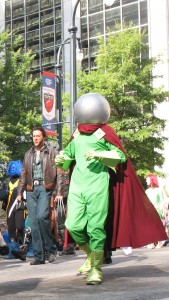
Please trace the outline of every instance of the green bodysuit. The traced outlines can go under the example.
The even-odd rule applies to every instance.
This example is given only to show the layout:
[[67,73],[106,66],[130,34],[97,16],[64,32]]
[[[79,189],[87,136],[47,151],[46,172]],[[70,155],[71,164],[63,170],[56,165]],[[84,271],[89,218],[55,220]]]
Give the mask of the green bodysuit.
[[68,213],[66,221],[66,226],[75,241],[79,246],[88,243],[91,250],[103,250],[106,236],[104,226],[108,211],[108,202],[109,178],[108,167],[95,158],[90,160],[86,160],[85,154],[90,151],[93,150],[97,152],[107,151],[111,151],[113,150],[118,153],[119,158],[119,162],[125,162],[126,158],[123,152],[105,140],[103,137],[99,138],[95,132],[92,134],[87,134],[79,133],[75,135],[73,140],[68,145],[62,153],[75,161],[76,163],[72,173],[68,198]]

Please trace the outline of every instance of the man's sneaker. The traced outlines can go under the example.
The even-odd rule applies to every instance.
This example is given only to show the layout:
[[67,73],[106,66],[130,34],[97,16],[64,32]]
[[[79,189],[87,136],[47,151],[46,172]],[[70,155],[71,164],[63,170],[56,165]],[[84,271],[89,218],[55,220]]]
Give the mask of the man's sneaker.
[[19,259],[23,261],[26,261],[26,253],[22,252],[24,251],[18,250],[20,251],[12,250],[11,252],[14,257]]
[[36,265],[45,264],[45,260],[41,261],[37,260],[34,260],[30,262],[30,265]]
[[52,253],[50,253],[48,259],[49,263],[51,263],[55,261],[56,259],[56,255]]
[[0,246],[0,255],[8,255],[9,253],[9,249],[8,245],[2,245],[4,246]]

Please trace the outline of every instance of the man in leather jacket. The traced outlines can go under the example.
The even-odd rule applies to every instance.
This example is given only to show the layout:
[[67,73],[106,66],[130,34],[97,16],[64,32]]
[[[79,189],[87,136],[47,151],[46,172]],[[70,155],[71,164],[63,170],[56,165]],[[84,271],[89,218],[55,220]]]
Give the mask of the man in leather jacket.
[[56,247],[51,234],[50,227],[50,222],[49,218],[50,214],[50,201],[52,194],[56,194],[56,199],[61,198],[64,192],[64,173],[61,169],[54,167],[54,161],[57,150],[45,144],[46,134],[45,130],[40,127],[35,127],[32,132],[33,142],[33,147],[27,151],[24,158],[22,171],[18,187],[18,194],[17,198],[20,202],[22,199],[23,190],[26,190],[27,194],[26,198],[27,202],[28,213],[31,230],[34,259],[30,264],[33,265],[45,264],[45,252],[49,252],[49,262],[55,261]]

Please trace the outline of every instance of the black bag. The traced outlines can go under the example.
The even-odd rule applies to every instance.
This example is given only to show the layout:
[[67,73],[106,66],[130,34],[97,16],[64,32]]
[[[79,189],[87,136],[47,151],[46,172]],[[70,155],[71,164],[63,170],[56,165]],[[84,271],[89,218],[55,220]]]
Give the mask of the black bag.
[[5,187],[4,189],[0,190],[0,201],[2,201],[2,209],[6,211],[8,200],[8,191]]
[[2,208],[5,212],[6,211],[7,205],[7,200],[8,198],[4,199],[3,198],[2,204]]

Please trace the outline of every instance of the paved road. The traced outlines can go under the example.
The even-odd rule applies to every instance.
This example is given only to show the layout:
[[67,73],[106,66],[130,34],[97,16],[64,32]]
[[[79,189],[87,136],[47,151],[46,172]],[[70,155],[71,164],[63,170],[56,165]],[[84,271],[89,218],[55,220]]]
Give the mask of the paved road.
[[5,260],[0,257],[0,299],[10,300],[11,299],[34,299],[51,300],[49,299],[70,300],[78,299],[85,300],[132,300],[149,300],[153,299],[158,300],[169,300],[169,247],[162,247],[164,248],[150,250],[146,248],[137,249],[129,256],[125,256],[122,250],[120,249],[113,253],[113,264],[103,266],[104,282],[98,286],[89,286],[85,284],[85,277],[77,275],[77,271],[86,257],[82,251],[77,251],[77,255],[73,255],[58,257],[55,263],[36,266],[30,266],[30,259],[25,262],[18,260]]

